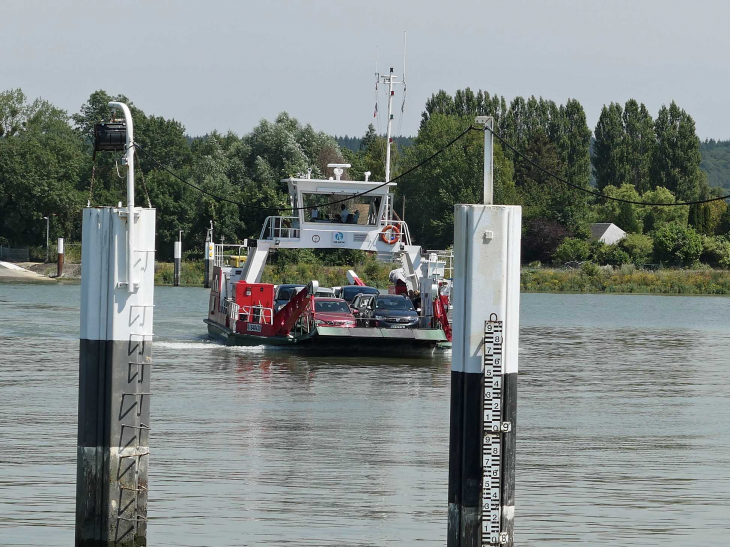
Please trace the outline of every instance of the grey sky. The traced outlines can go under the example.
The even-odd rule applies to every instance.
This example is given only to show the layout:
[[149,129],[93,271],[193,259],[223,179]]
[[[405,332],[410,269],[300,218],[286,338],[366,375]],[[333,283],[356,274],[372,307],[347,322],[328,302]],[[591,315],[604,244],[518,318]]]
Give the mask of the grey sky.
[[[440,89],[481,88],[507,97],[535,95],[561,102],[573,96],[585,107],[590,128],[594,128],[602,104],[634,98],[645,103],[654,117],[659,107],[674,99],[695,118],[700,138],[730,138],[726,93],[730,78],[730,34],[727,30],[730,7],[726,2],[649,0],[597,2],[584,0],[518,1],[395,0],[385,1],[286,1],[278,0],[179,2],[161,1],[137,2],[1,0],[0,23],[0,90],[21,87],[30,98],[42,97],[74,113],[95,89],[127,94],[144,112],[180,120],[193,136],[215,129],[245,134],[262,118],[271,119],[284,110],[318,129],[335,134],[361,135],[373,119],[375,50],[378,46],[381,74],[392,65],[401,76],[403,31],[408,30],[407,84],[409,90],[401,133],[415,134],[426,98]],[[402,90],[396,90],[396,131]],[[381,92],[380,111],[385,112],[385,95]]]

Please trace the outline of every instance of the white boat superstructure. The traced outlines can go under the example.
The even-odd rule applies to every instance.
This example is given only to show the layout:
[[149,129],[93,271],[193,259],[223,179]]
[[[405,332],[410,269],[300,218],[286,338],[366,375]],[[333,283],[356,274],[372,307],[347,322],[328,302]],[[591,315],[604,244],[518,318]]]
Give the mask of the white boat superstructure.
[[341,176],[350,165],[346,164],[329,164],[336,176],[328,179],[316,179],[309,176],[283,179],[288,185],[290,204],[289,215],[267,217],[258,240],[249,240],[248,258],[243,268],[242,279],[250,283],[259,282],[270,250],[279,248],[348,249],[376,252],[379,257],[397,259],[404,254],[408,256],[412,271],[418,271],[420,266],[421,246],[413,245],[407,224],[403,221],[394,219],[392,190],[396,183],[387,183],[368,180],[368,172],[364,181],[342,180]]

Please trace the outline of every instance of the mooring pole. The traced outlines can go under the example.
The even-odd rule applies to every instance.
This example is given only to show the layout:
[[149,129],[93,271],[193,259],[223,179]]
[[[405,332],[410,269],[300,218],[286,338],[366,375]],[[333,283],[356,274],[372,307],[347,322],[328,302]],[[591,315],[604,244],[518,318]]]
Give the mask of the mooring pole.
[[59,278],[63,275],[64,259],[64,242],[63,238],[58,238],[57,249],[57,278]]
[[[519,319],[521,207],[498,205],[455,205],[454,285],[452,295],[454,315],[451,385],[450,444],[447,547],[476,547],[495,544],[513,546],[517,363]],[[491,169],[485,165],[490,175],[485,178],[485,200],[491,200],[493,184]]]
[[180,231],[179,240],[174,242],[174,286],[176,287],[180,286],[181,264],[181,235],[182,231]]
[[[131,200],[126,207],[85,208],[83,212],[79,400],[76,514],[76,547],[126,547],[147,545],[147,482],[149,451],[151,345],[153,330],[154,253],[155,245],[155,209],[134,208]],[[130,173],[128,184],[133,185],[133,163],[132,118],[126,105],[110,103],[111,107],[121,108],[125,114],[127,134],[126,153]],[[128,189],[128,198],[133,196],[133,189]]]
[[204,288],[210,288],[213,273],[214,253],[213,230],[213,221],[210,222],[210,227],[207,231],[206,240],[206,244],[204,264]]

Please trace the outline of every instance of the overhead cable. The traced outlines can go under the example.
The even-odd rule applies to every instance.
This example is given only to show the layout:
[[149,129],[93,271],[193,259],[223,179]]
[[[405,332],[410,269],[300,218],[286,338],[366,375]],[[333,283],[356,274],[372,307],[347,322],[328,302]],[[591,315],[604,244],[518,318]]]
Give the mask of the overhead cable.
[[669,203],[657,203],[637,201],[633,200],[610,196],[577,185],[549,171],[519,151],[497,132],[485,126],[485,128],[471,127],[477,131],[490,131],[498,140],[519,157],[547,175],[562,183],[582,192],[601,198],[622,203],[626,203],[635,205],[668,207],[669,206],[687,206],[703,204],[730,199],[730,195],[726,195],[718,197],[699,200]]
[[[255,210],[292,212],[302,210],[309,210],[315,208],[320,208],[343,203],[350,200],[370,193],[386,186],[410,174],[432,160],[454,144],[468,133],[476,128],[469,126],[457,136],[450,141],[444,146],[425,159],[388,182],[384,182],[368,190],[350,195],[344,198],[322,204],[300,207],[277,207],[254,205],[232,200],[212,193],[179,176],[166,166],[160,162],[148,156],[148,160],[153,163],[162,170],[181,182],[219,201],[230,203],[238,206]],[[146,154],[146,151],[135,143],[134,145],[142,154]]]

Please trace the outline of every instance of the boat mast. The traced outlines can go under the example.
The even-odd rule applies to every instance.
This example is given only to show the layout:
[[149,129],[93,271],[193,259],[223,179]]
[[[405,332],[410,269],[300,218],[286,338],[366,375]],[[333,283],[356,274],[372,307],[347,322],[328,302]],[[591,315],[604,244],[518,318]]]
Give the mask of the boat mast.
[[391,66],[389,76],[383,76],[383,83],[388,83],[388,115],[387,132],[386,136],[387,140],[385,174],[385,182],[389,182],[390,180],[391,147],[392,137],[392,122],[393,118],[392,109],[392,102],[394,93],[393,88],[396,76],[393,73],[393,69]]

